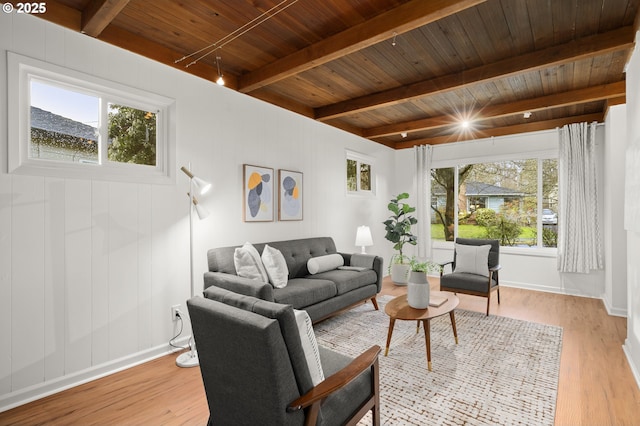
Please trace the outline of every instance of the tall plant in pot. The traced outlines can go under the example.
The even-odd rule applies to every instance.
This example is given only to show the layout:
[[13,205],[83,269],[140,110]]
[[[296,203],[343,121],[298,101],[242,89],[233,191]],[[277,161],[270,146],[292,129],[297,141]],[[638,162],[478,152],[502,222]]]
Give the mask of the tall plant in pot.
[[405,244],[416,245],[418,239],[411,231],[412,226],[417,223],[417,219],[411,215],[416,209],[405,202],[409,197],[409,193],[401,193],[396,197],[391,199],[388,205],[388,209],[393,214],[384,222],[386,233],[385,238],[394,244],[393,248],[398,252],[392,256],[390,263],[390,271],[392,279],[396,284],[406,284],[407,282],[410,265],[408,257],[403,254],[403,248]]

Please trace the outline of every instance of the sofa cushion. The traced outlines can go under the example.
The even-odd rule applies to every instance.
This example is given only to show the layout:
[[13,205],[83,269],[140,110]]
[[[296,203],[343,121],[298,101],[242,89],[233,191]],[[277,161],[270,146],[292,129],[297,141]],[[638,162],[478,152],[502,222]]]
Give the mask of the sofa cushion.
[[241,247],[234,250],[234,265],[238,276],[251,279],[258,280],[262,282],[269,282],[269,280],[260,255],[253,245],[247,242]]
[[361,287],[377,283],[377,276],[376,272],[370,269],[366,269],[361,271],[341,270],[333,270],[314,275],[310,275],[309,279],[315,280],[316,279],[332,281],[336,286],[337,294],[340,295]]
[[306,307],[330,298],[334,297],[337,293],[336,285],[331,281],[319,279],[295,278],[289,280],[286,287],[279,289],[274,289],[274,299],[276,303],[290,304],[296,309],[303,309]]
[[282,288],[287,285],[288,275],[288,270],[286,262],[281,252],[275,248],[265,245],[261,257],[269,279],[269,282],[276,288]]
[[339,254],[335,253],[327,255],[310,258],[307,262],[307,267],[310,274],[315,274],[335,269],[339,267],[344,265],[344,258]]

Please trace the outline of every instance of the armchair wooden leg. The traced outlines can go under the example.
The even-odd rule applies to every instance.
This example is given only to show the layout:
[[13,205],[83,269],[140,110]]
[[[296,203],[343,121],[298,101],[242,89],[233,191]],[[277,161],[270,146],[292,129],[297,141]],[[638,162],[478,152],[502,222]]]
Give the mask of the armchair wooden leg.
[[490,303],[491,297],[491,292],[489,292],[487,298],[487,305],[486,316],[489,316]]
[[500,294],[499,285],[497,288],[497,299],[499,305],[500,303]]

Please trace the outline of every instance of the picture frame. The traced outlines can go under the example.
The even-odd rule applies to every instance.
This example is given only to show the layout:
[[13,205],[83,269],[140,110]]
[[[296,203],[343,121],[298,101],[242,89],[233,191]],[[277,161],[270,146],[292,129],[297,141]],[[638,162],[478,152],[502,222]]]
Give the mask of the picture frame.
[[247,164],[243,164],[243,220],[246,222],[265,222],[274,221],[274,169],[266,167]]
[[303,182],[303,173],[301,172],[282,169],[278,169],[278,189],[279,193],[278,200],[278,220],[283,221],[299,221],[303,220],[303,197],[304,193]]

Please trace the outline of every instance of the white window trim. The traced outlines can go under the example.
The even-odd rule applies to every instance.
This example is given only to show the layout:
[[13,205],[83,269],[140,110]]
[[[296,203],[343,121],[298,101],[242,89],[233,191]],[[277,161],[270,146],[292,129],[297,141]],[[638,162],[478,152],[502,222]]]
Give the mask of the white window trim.
[[359,165],[362,163],[370,165],[371,169],[371,190],[362,190],[358,188],[356,191],[349,191],[347,185],[347,175],[345,169],[345,177],[344,186],[346,194],[351,196],[370,197],[376,196],[376,190],[375,159],[370,156],[350,150],[346,150],[345,153],[344,167],[346,167],[346,160],[353,160],[358,163],[358,167],[356,168],[357,174],[357,186],[360,187],[360,169]]
[[[142,183],[175,184],[175,100],[93,76],[84,73],[13,53],[7,51],[8,77],[8,173],[87,179],[94,179]],[[100,97],[104,96],[132,107],[156,111],[158,118],[156,136],[156,165],[152,166],[112,162],[108,161],[98,165],[29,158],[30,112],[30,83],[31,79],[79,88],[85,92]]]

